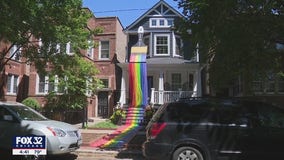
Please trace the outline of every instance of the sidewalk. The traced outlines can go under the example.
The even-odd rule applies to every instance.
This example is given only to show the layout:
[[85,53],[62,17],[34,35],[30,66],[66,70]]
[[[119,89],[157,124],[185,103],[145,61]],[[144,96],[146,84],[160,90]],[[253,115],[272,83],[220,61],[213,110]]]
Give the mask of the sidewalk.
[[[75,126],[80,129],[81,135],[82,133],[82,138],[83,142],[81,146],[76,152],[79,156],[82,155],[86,156],[87,155],[109,155],[115,157],[122,154],[130,155],[130,157],[137,157],[138,155],[138,160],[139,158],[142,154],[140,150],[131,150],[127,149],[115,150],[107,150],[90,146],[90,142],[91,143],[101,138],[110,134],[116,130],[114,129],[82,129],[82,124],[80,123],[81,124],[76,124]],[[95,124],[106,120],[107,119],[97,118],[92,118],[91,121],[88,121],[88,126],[94,125]]]

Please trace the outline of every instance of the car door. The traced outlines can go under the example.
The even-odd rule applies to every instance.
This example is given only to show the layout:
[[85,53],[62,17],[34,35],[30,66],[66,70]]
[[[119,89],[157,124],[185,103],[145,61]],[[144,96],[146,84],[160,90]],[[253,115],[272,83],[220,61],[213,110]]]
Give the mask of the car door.
[[268,133],[267,137],[267,141],[265,145],[267,155],[265,155],[269,158],[277,158],[284,157],[283,149],[284,147],[284,110],[277,107],[269,104],[264,103],[259,107],[258,112],[260,119],[261,125],[267,129]]
[[11,114],[11,112],[2,106],[0,106],[0,142],[0,148],[10,148],[12,147],[13,139],[16,134],[20,133],[21,128],[20,125],[19,121]]
[[242,134],[240,138],[241,140],[241,145],[240,143],[242,153],[241,158],[243,160],[262,159],[267,156],[270,152],[270,140],[271,140],[269,136],[269,127],[263,124],[261,121],[259,114],[259,109],[261,106],[261,104],[256,102],[247,101],[243,101],[240,105],[242,106],[242,118],[246,119],[248,122],[248,127],[246,127],[246,131]]
[[218,148],[219,152],[219,157],[230,157],[230,159],[236,159],[240,157],[242,155],[243,151],[243,146],[249,133],[249,120],[243,116],[242,111],[240,107],[236,105],[229,105],[231,106],[224,105],[218,110],[219,117],[219,125],[215,127],[219,128],[218,129],[219,140],[220,139],[218,142],[219,144]]

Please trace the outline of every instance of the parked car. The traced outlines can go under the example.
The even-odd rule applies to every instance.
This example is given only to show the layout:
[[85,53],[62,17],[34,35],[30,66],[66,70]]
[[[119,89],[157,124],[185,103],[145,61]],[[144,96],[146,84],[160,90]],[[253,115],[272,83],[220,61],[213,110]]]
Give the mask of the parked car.
[[13,139],[16,136],[24,136],[28,135],[41,136],[46,136],[47,155],[52,155],[65,154],[74,151],[79,148],[82,142],[81,134],[77,128],[69,124],[62,122],[51,120],[45,117],[36,111],[31,108],[24,105],[20,103],[12,102],[0,102],[0,149],[12,149],[13,143]]
[[160,107],[149,122],[146,128],[146,140],[143,145],[143,154],[147,159],[168,160],[235,160],[276,159],[284,159],[284,110],[274,105],[264,102],[240,99],[199,98],[190,98],[188,99],[182,99],[176,102],[166,104]]

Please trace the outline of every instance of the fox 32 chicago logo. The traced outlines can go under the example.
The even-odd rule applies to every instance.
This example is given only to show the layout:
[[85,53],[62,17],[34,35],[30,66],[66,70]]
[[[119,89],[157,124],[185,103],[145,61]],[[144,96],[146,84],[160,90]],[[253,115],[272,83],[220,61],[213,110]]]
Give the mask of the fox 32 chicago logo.
[[46,155],[46,137],[44,136],[15,136],[13,140],[13,155]]

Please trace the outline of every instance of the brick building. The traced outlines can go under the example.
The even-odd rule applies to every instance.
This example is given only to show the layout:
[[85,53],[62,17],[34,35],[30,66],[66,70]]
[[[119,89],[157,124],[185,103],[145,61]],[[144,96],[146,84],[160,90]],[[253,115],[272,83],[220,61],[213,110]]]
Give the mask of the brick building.
[[[102,17],[98,18],[94,16],[88,20],[88,29],[93,30],[98,27],[102,28],[103,32],[94,36],[89,40],[94,42],[96,47],[82,51],[82,54],[85,55],[85,59],[91,63],[94,63],[100,72],[97,76],[103,83],[104,87],[91,95],[88,96],[87,116],[90,117],[98,117],[96,116],[108,117],[112,114],[112,110],[116,100],[119,87],[121,77],[121,73],[117,63],[124,61],[126,52],[126,37],[123,32],[123,28],[118,17]],[[5,70],[3,74],[5,78],[1,80],[5,82],[4,93],[5,100],[12,101],[16,101],[20,102],[26,98],[29,97],[36,99],[43,108],[46,102],[45,96],[48,94],[50,88],[47,77],[41,77],[34,66],[24,63],[24,60],[15,56],[9,62],[5,67]],[[0,51],[6,50],[12,45],[8,43],[0,42]],[[12,46],[11,53],[17,49],[17,46]],[[66,51],[69,52],[68,45],[67,43]],[[47,66],[47,70],[52,69]],[[8,53],[7,58],[11,55]],[[21,52],[21,48],[18,52]]]

